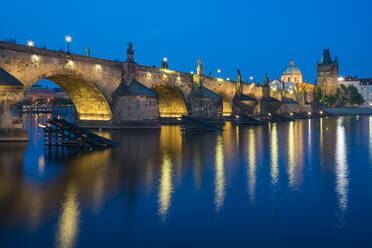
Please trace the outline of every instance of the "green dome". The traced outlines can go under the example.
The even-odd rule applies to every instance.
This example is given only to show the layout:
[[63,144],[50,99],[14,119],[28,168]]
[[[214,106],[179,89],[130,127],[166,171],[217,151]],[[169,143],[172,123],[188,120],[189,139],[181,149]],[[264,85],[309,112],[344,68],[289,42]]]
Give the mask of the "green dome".
[[301,75],[301,70],[299,68],[294,65],[294,61],[291,61],[289,65],[286,69],[282,71],[282,75]]

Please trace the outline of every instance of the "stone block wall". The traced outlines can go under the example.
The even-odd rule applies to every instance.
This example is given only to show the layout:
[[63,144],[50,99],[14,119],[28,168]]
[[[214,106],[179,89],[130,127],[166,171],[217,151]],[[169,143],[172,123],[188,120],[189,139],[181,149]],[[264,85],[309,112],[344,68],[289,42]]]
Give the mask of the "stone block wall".
[[259,106],[259,115],[262,116],[266,116],[269,114],[267,113],[272,113],[277,112],[277,111],[280,107],[281,103],[277,102],[269,102],[263,101],[265,102],[261,102]]
[[143,122],[143,124],[155,125],[156,126],[160,124],[159,105],[158,98],[145,96],[114,96],[112,102],[112,108],[113,112],[112,125],[119,126],[123,126]]
[[299,104],[289,103],[282,103],[280,107],[277,111],[277,113],[282,115],[287,116],[291,114],[289,113],[298,113],[299,111]]
[[315,107],[314,105],[306,104],[300,104],[299,107],[299,112],[303,114],[308,114],[309,112],[313,113],[314,112],[319,112],[320,110],[320,109]]
[[14,128],[19,129],[23,128],[22,107],[24,94],[23,93],[23,87],[13,86],[0,86],[0,128]]
[[242,100],[234,99],[233,104],[233,114],[237,114],[239,113],[245,115],[257,115],[257,108],[258,102],[252,101],[244,101]]
[[215,120],[222,119],[223,117],[223,107],[222,100],[217,98],[189,98],[188,100],[188,104],[189,116],[193,118],[200,119],[208,119]]

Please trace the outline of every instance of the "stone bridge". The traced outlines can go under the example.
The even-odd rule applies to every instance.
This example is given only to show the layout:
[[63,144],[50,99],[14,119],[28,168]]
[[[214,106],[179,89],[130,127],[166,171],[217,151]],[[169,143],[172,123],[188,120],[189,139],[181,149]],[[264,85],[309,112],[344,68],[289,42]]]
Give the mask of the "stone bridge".
[[[106,125],[119,126],[127,122],[158,121],[162,118],[172,118],[187,114],[195,117],[207,119],[220,119],[224,116],[230,116],[234,111],[234,100],[238,92],[248,97],[250,101],[261,100],[263,92],[263,87],[252,84],[242,84],[240,74],[238,76],[236,82],[205,76],[200,59],[198,62],[197,73],[193,74],[175,71],[168,68],[166,61],[164,61],[161,68],[143,66],[134,62],[132,44],[127,51],[127,60],[123,62],[113,61],[55,51],[39,48],[0,42],[0,67],[23,84],[23,92],[42,79],[50,80],[59,86],[71,97],[77,112],[77,120],[83,123],[98,123],[102,122]],[[212,103],[208,102],[211,98],[217,98]]]

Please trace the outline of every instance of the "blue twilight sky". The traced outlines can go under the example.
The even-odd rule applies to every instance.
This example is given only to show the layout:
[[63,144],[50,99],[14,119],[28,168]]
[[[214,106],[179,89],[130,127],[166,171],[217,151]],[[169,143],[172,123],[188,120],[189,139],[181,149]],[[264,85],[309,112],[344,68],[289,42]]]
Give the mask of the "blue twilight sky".
[[12,38],[23,44],[32,39],[36,46],[46,46],[51,49],[65,48],[64,36],[72,35],[71,49],[73,53],[84,54],[87,47],[91,48],[91,55],[95,57],[124,60],[125,56],[126,43],[132,41],[134,45],[136,63],[159,66],[163,57],[167,57],[170,69],[188,72],[195,70],[198,57],[202,58],[206,74],[210,71],[215,75],[218,68],[222,70],[222,77],[236,79],[236,68],[240,68],[244,80],[253,75],[258,81],[262,81],[266,71],[271,79],[279,78],[281,72],[292,59],[301,70],[305,80],[316,81],[316,62],[320,60],[323,48],[330,48],[332,57],[337,54],[340,64],[340,75],[356,75],[360,77],[372,77],[372,16],[372,1],[368,0],[302,0],[258,0],[224,1],[220,0],[154,1],[133,0],[129,1],[68,1],[43,1],[3,0],[1,4],[0,27],[0,39]]

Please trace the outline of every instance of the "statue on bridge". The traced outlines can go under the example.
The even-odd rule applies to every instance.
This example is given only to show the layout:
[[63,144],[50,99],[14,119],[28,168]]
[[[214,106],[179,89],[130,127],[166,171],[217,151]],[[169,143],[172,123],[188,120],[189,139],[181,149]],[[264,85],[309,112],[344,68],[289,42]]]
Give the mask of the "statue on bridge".
[[237,69],[237,74],[236,89],[236,95],[239,96],[241,95],[242,91],[242,79],[240,69]]
[[204,75],[204,71],[202,63],[200,56],[198,60],[197,74],[200,75]]
[[128,43],[127,54],[127,58],[126,62],[129,63],[134,63],[134,53],[133,46],[132,42],[130,42]]

